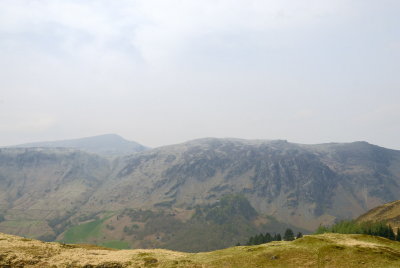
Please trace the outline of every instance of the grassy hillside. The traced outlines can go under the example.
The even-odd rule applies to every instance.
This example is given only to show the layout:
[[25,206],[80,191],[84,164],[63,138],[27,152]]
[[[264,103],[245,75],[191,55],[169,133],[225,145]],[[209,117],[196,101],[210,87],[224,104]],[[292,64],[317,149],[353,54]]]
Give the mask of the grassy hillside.
[[64,237],[63,242],[67,243],[71,243],[84,242],[91,237],[96,237],[100,236],[100,232],[102,224],[104,220],[95,220],[87,223],[78,225],[71,228],[65,233]]
[[148,250],[115,250],[89,245],[72,245],[57,243],[47,243],[4,234],[0,234],[0,267],[7,267],[102,267],[228,267],[317,267],[400,267],[400,243],[381,238],[364,235],[327,234],[317,235],[310,235],[291,242],[273,242],[266,244],[254,246],[239,246],[216,251],[199,253],[187,253],[156,249]]
[[400,228],[400,200],[396,200],[398,201],[391,202],[377,207],[371,210],[357,218],[358,223],[359,222],[378,221],[385,221],[393,227],[394,231],[397,232],[397,228]]

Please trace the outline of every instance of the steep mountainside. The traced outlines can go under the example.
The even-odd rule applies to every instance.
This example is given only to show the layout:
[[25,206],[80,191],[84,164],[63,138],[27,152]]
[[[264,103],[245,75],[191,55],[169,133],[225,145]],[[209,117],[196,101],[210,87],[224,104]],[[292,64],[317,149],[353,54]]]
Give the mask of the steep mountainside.
[[258,212],[271,215],[282,221],[291,223],[311,231],[321,223],[330,223],[336,218],[353,218],[378,205],[396,199],[400,194],[400,152],[386,149],[363,142],[344,144],[333,144],[310,146],[293,144],[283,141],[251,141],[231,139],[202,139],[181,144],[159,148],[126,158],[120,160],[111,179],[104,183],[84,207],[93,208],[100,202],[108,209],[119,209],[128,205],[132,207],[190,207],[201,204],[214,203],[227,193],[242,193]]
[[400,200],[396,200],[398,201],[391,202],[377,207],[358,217],[357,221],[361,222],[376,221],[387,221],[388,224],[392,227],[396,233],[399,227],[400,229]]
[[47,149],[33,148],[29,149],[20,148],[0,149],[0,208],[7,221],[0,223],[0,228],[3,232],[37,236],[52,230],[47,224],[48,219],[68,217],[81,208],[104,181],[111,170],[109,161],[98,156],[70,149]]
[[147,150],[148,148],[136,142],[126,140],[119,136],[115,134],[106,134],[97,136],[77,139],[44,142],[40,142],[25,144],[18,145],[13,147],[30,148],[40,147],[49,148],[73,148],[93,153],[110,156],[116,156],[127,155]]
[[308,236],[289,242],[282,241],[253,246],[244,246],[234,247],[212,252],[204,252],[195,254],[158,249],[148,250],[141,249],[133,250],[115,250],[89,245],[73,245],[58,243],[45,243],[38,241],[4,234],[0,234],[0,267],[89,267],[98,268],[111,267],[115,268],[132,267],[234,267],[283,267],[288,268],[293,267],[297,268],[326,267],[377,267],[381,268],[390,267],[400,267],[400,243],[377,237],[362,235],[326,234]]
[[[378,205],[398,199],[400,195],[400,151],[386,149],[363,142],[343,144],[302,145],[279,141],[225,139],[207,138],[158,148],[111,160],[71,149],[9,148],[0,150],[0,200],[1,204],[0,231],[52,240],[57,239],[71,242],[120,243],[118,247],[163,247],[182,250],[208,250],[229,246],[261,231],[278,232],[288,223],[298,230],[314,230],[320,224],[329,224],[338,218],[353,218]],[[251,216],[244,213],[254,209],[255,214]],[[221,230],[227,230],[221,237]],[[188,245],[198,245],[196,249]],[[243,211],[240,207],[248,207]]]

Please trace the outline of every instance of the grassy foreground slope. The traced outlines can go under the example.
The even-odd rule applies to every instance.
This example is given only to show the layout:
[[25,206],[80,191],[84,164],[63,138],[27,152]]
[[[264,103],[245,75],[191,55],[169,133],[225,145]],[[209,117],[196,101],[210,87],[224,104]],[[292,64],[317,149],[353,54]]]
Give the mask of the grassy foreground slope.
[[111,267],[115,268],[122,267],[400,267],[400,243],[381,238],[364,235],[325,234],[307,236],[291,242],[276,242],[255,246],[239,246],[211,252],[197,253],[187,253],[156,249],[150,250],[115,250],[89,245],[71,245],[56,243],[50,243],[27,239],[10,235],[0,234],[0,267]]

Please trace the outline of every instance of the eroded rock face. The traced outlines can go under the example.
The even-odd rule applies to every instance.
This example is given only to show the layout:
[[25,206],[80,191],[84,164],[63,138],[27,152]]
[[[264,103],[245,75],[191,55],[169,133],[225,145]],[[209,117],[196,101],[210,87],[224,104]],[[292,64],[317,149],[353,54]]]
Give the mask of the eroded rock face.
[[[379,147],[363,142],[344,144],[303,145],[289,143],[285,141],[253,141],[234,139],[202,139],[180,144],[158,148],[115,159],[110,159],[72,149],[59,148],[47,149],[33,148],[29,149],[17,148],[0,149],[0,203],[4,221],[0,223],[0,230],[9,233],[39,236],[53,232],[57,235],[63,231],[63,225],[73,217],[84,213],[94,215],[101,211],[117,211],[127,208],[161,209],[180,208],[184,209],[215,203],[227,194],[241,194],[247,198],[258,213],[272,215],[279,220],[310,230],[322,223],[330,223],[336,218],[352,218],[375,206],[396,199],[400,196],[400,152]],[[30,224],[17,222],[22,218],[31,220]]]

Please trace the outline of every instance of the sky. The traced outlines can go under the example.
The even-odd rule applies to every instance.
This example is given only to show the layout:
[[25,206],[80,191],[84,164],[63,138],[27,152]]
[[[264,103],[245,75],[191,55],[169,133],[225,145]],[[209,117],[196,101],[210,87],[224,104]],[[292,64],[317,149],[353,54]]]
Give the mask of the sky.
[[0,0],[0,146],[31,142],[75,138],[114,133],[148,146],[155,147],[205,137],[232,137],[250,139],[283,139],[299,143],[311,143],[365,141],[389,148],[400,149],[400,15],[400,0],[151,0]]

